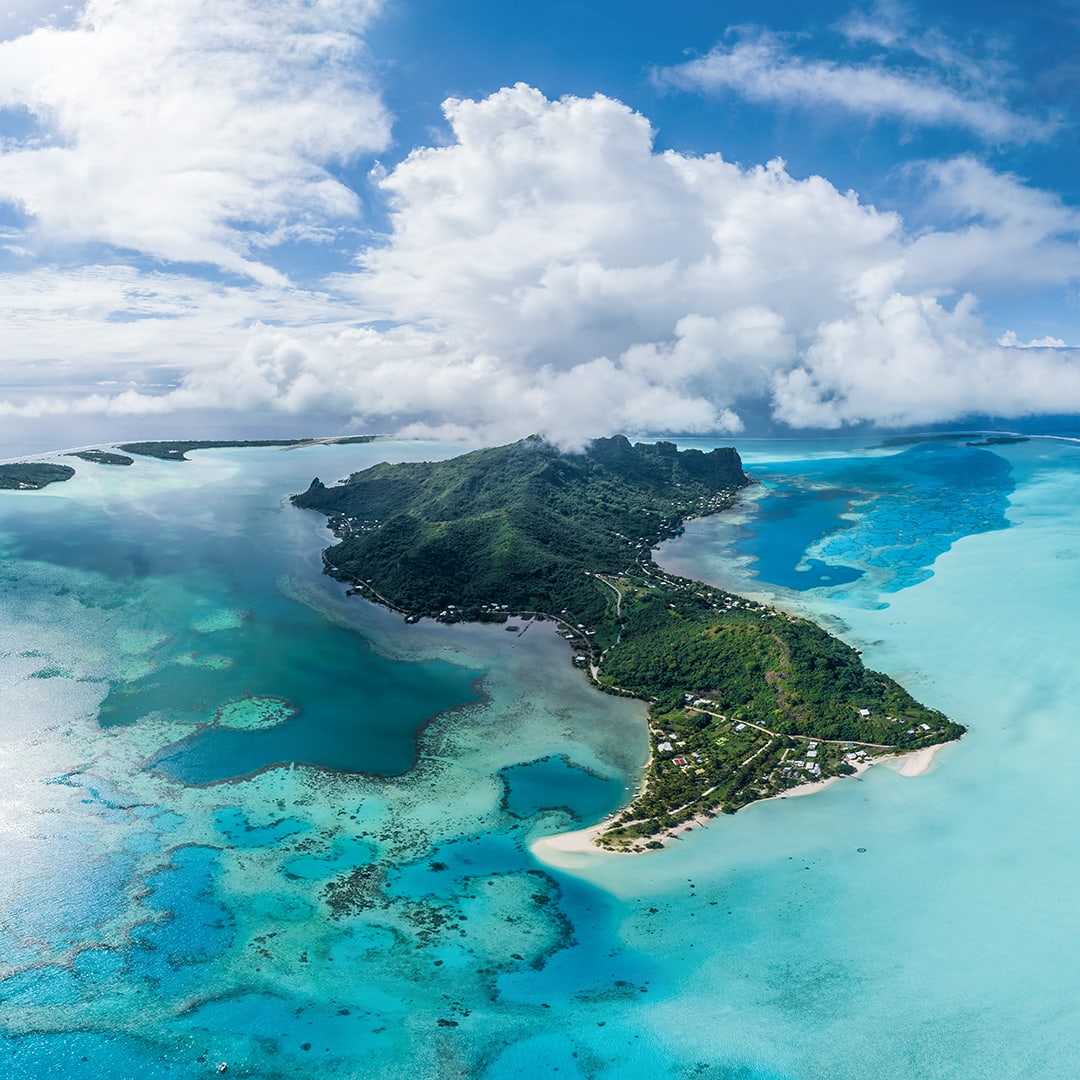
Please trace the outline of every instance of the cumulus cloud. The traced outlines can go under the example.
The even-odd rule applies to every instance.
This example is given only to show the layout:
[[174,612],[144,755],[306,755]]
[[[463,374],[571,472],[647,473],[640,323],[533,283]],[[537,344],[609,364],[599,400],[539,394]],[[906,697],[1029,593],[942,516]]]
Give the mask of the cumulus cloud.
[[1004,346],[1027,349],[1034,348],[1067,348],[1066,342],[1062,339],[1047,335],[1039,339],[1033,339],[1026,342],[1021,342],[1016,332],[1010,329],[997,339],[997,344]]
[[972,296],[966,295],[950,310],[933,298],[894,293],[874,304],[861,305],[854,315],[822,325],[798,366],[775,377],[775,416],[792,426],[830,428],[866,421],[885,426],[906,426],[942,422],[972,414],[1012,417],[1080,410],[1080,350],[1031,347],[1021,359],[1016,350],[988,340]]
[[[967,158],[923,167],[927,193],[950,223],[937,229],[915,229],[818,177],[794,178],[781,160],[745,168],[720,156],[656,152],[650,122],[621,103],[603,96],[552,101],[523,84],[477,101],[451,100],[444,106],[452,134],[446,145],[415,150],[393,170],[374,177],[389,204],[389,231],[381,244],[361,250],[354,270],[328,280],[322,293],[300,293],[277,284],[228,289],[175,276],[103,272],[84,281],[82,312],[87,340],[103,361],[110,346],[156,355],[133,385],[62,397],[42,389],[12,397],[0,412],[23,417],[97,411],[120,417],[201,408],[243,409],[293,416],[337,411],[369,429],[509,438],[537,430],[569,445],[608,432],[736,432],[746,402],[769,400],[777,418],[794,426],[925,423],[964,415],[1080,411],[1080,366],[1075,352],[1036,341],[1023,350],[993,340],[979,311],[974,289],[1080,281],[1077,215],[1054,199]],[[63,301],[13,286],[27,359],[46,345],[48,317]],[[201,334],[209,345],[201,354],[188,346]]]
[[68,27],[47,26],[0,44],[0,108],[22,110],[34,120],[31,133],[0,146],[0,202],[12,202],[32,220],[34,245],[50,249],[100,243],[173,262],[209,264],[265,282],[281,282],[281,274],[252,255],[265,245],[310,229],[351,219],[359,209],[356,194],[332,176],[326,166],[387,145],[389,120],[366,76],[360,35],[377,7],[377,0],[227,0],[90,0]]
[[863,20],[851,26],[848,37],[890,46],[905,45],[935,64],[916,67],[892,66],[878,59],[868,62],[845,62],[796,56],[781,37],[764,30],[747,30],[732,45],[718,43],[708,54],[658,71],[656,77],[663,84],[703,93],[734,92],[753,102],[805,109],[839,109],[875,120],[884,118],[916,125],[943,126],[964,129],[991,143],[1024,143],[1049,138],[1059,128],[1055,122],[1021,113],[1010,106],[999,86],[985,81],[986,71],[969,62],[963,65],[969,75],[981,71],[981,77],[973,83],[954,74],[961,67],[957,51],[942,44],[931,50],[924,41],[905,40],[890,26]]

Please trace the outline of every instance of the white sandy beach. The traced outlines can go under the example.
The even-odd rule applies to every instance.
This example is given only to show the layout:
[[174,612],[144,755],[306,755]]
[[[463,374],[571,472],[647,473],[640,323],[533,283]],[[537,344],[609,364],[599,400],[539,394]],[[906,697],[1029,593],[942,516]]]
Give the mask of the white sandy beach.
[[602,822],[589,828],[541,837],[528,845],[531,852],[540,862],[561,869],[571,869],[580,868],[596,859],[612,856],[610,852],[596,846],[595,840],[607,822]]
[[930,769],[938,752],[947,744],[939,744],[905,754],[892,759],[887,759],[885,763],[899,772],[901,776],[910,777],[922,775]]
[[[595,841],[606,825],[606,821],[586,828],[542,837],[530,843],[528,847],[537,859],[549,865],[567,869],[579,868],[595,857],[611,857],[625,854],[638,855],[650,854],[661,849],[638,847],[623,851],[605,849],[597,846]],[[875,765],[885,765],[907,778],[923,775],[931,768],[936,755],[946,744],[940,744],[901,755],[876,759],[855,764],[855,772],[849,775],[857,779]],[[762,802],[813,795],[845,778],[838,775],[820,781],[798,785],[770,798],[756,801]],[[699,815],[673,828],[665,836],[666,840],[701,826],[707,826],[710,820]]]

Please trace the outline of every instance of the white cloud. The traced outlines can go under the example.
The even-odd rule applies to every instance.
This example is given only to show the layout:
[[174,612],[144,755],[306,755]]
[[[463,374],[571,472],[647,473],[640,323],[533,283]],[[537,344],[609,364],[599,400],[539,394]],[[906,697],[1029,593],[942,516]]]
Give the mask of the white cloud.
[[775,377],[775,416],[796,427],[835,427],[865,421],[888,426],[906,426],[947,421],[972,414],[1010,417],[1080,411],[1080,350],[1032,347],[1024,352],[988,341],[972,297],[964,296],[951,311],[932,298],[893,294],[845,319],[823,325],[797,367]]
[[[820,305],[897,241],[898,220],[839,193],[820,177],[795,181],[780,162],[745,170],[714,155],[698,158],[653,151],[649,123],[617,101],[602,97],[548,102],[539,92],[520,85],[479,102],[448,102],[447,111],[457,142],[447,147],[416,151],[381,183],[391,198],[393,231],[388,245],[362,253],[360,274],[335,282],[383,318],[430,327],[448,327],[479,349],[565,367],[575,358],[618,357],[636,345],[675,341],[683,317],[727,318],[753,308],[752,319],[780,338],[785,322],[803,323],[821,312]],[[711,341],[711,358],[720,364],[730,345],[718,331]],[[772,349],[762,363],[784,363],[783,350]],[[816,254],[828,246],[834,254],[828,261]]]
[[918,26],[910,9],[902,4],[881,0],[867,12],[856,9],[840,20],[836,27],[850,45],[870,44],[901,54],[905,52],[932,64],[949,77],[956,78],[971,88],[980,88],[992,94],[994,87],[1009,82],[1009,69],[1005,61],[997,55],[993,36],[989,45],[971,42],[965,50],[936,27],[923,28]]
[[924,164],[919,168],[928,185],[927,208],[936,220],[952,221],[952,227],[925,231],[913,240],[907,253],[910,279],[921,287],[942,293],[962,282],[964,288],[1005,281],[1011,290],[1026,285],[1067,281],[1075,276],[1080,248],[1080,214],[1052,194],[1029,187],[1016,176],[994,172],[985,165],[967,156]]
[[1047,335],[1039,339],[1033,339],[1026,342],[1021,342],[1016,332],[1010,329],[997,339],[997,344],[1002,346],[1025,349],[1038,348],[1068,348],[1066,342],[1062,339]]
[[[663,84],[704,93],[734,91],[750,101],[803,109],[837,108],[873,119],[886,118],[918,125],[945,126],[965,129],[992,143],[1022,143],[1048,138],[1058,129],[1055,123],[1014,111],[996,88],[948,78],[939,66],[899,68],[877,61],[866,63],[843,63],[828,59],[805,59],[792,53],[780,37],[765,31],[749,31],[732,45],[717,44],[707,55],[658,71],[656,77]],[[865,41],[874,29],[878,44],[897,45],[898,38],[884,26],[863,22],[857,27]],[[932,59],[957,68],[957,53],[939,48]]]
[[479,101],[447,102],[452,138],[443,146],[418,150],[377,179],[390,202],[390,231],[381,245],[361,251],[355,272],[335,276],[318,295],[276,285],[225,288],[185,277],[108,268],[52,279],[0,276],[0,306],[13,312],[2,329],[11,355],[29,365],[35,356],[52,356],[55,370],[109,371],[109,353],[126,358],[121,394],[100,386],[80,397],[28,386],[0,409],[9,416],[168,414],[180,409],[238,409],[297,417],[310,413],[344,412],[369,429],[511,438],[537,430],[568,444],[610,432],[735,432],[744,401],[772,398],[777,418],[796,426],[923,423],[967,414],[1080,411],[1080,365],[1070,349],[1009,348],[990,339],[972,289],[1080,282],[1077,215],[1054,199],[965,158],[927,168],[930,195],[951,226],[910,231],[897,215],[878,211],[819,177],[795,178],[779,160],[747,169],[715,156],[655,152],[648,120],[605,96],[548,101],[537,90],[518,85]]
[[101,243],[174,262],[206,263],[265,282],[281,281],[280,273],[251,257],[253,251],[279,230],[321,226],[353,218],[359,208],[355,194],[330,175],[325,166],[386,145],[388,119],[366,76],[360,35],[377,6],[377,0],[227,0],[90,0],[69,28],[46,27],[0,44],[0,107],[28,110],[36,122],[34,134],[0,148],[0,201],[13,202],[32,218],[36,245],[51,249]]

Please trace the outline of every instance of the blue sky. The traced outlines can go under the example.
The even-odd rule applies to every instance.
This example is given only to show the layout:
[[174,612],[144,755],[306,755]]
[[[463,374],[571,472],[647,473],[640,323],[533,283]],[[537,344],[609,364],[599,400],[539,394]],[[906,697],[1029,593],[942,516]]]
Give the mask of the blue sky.
[[935,4],[650,3],[645,0],[510,5],[484,0],[93,0],[85,5],[8,0],[0,34],[0,449],[36,449],[150,433],[363,430],[502,440],[538,430],[568,444],[611,431],[739,434],[762,423],[793,430],[948,423],[971,415],[1013,417],[1080,412],[1078,88],[1080,4]]

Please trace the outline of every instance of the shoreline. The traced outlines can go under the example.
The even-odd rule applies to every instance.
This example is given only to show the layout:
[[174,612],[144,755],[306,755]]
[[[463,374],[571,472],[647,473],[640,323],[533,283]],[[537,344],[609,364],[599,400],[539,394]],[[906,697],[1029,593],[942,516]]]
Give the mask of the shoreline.
[[929,771],[932,766],[937,754],[949,743],[941,743],[896,756],[882,763],[887,764],[904,777],[913,777],[922,775]]
[[[579,868],[595,856],[647,855],[662,851],[668,846],[665,842],[661,848],[648,848],[643,845],[621,850],[597,846],[596,842],[610,818],[589,827],[542,836],[528,843],[527,848],[540,862],[566,869]],[[745,810],[759,803],[810,796],[822,791],[844,779],[859,779],[874,766],[884,765],[902,777],[911,778],[926,774],[931,768],[939,751],[951,744],[941,743],[897,755],[886,756],[854,765],[855,772],[846,776],[832,776],[820,781],[798,785],[779,794],[756,800],[741,809]],[[663,833],[666,839],[682,839],[682,834],[698,827],[708,827],[709,822],[723,816],[719,813],[709,817],[699,814]]]

